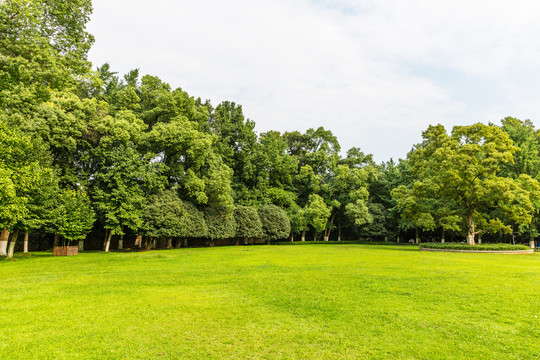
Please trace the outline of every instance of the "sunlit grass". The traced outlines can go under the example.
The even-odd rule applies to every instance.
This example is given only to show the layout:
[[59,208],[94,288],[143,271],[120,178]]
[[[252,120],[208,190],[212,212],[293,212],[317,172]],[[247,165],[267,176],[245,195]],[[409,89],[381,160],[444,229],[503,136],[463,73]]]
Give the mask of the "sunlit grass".
[[187,249],[133,253],[83,253],[76,257],[53,257],[46,253],[17,257],[15,261],[0,261],[0,296],[3,314],[0,318],[0,359],[179,359],[220,359],[224,358],[259,359],[540,359],[540,254],[524,255],[504,255],[419,252],[415,246],[376,246],[348,244],[343,245],[257,246]]

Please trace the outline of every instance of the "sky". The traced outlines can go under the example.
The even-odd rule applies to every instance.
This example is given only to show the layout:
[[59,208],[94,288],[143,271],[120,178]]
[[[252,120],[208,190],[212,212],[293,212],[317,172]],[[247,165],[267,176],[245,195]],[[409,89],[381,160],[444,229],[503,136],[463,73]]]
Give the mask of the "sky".
[[449,0],[205,0],[189,1],[93,0],[94,11],[87,30],[96,37],[89,56],[95,67],[107,62],[121,75],[137,67],[141,73],[158,76],[174,88],[181,88],[195,98],[209,99],[215,107],[222,101],[232,101],[242,106],[245,117],[255,121],[257,133],[270,130],[301,131],[322,126],[336,134],[343,152],[352,147],[358,147],[379,162],[405,157],[413,145],[421,141],[421,134],[430,124],[442,124],[449,130],[454,126],[479,122],[500,124],[500,120],[507,116],[532,120],[538,129],[540,117],[540,2],[520,0]]

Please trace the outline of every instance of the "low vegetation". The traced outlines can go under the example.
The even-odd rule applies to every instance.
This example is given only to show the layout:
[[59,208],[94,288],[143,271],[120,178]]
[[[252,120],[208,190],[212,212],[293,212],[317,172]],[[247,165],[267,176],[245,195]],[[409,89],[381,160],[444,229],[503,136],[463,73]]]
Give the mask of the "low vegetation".
[[516,245],[510,244],[501,243],[489,244],[483,244],[471,245],[459,243],[420,243],[420,248],[436,249],[459,250],[484,251],[510,251],[527,250],[531,248],[525,245],[515,244]]

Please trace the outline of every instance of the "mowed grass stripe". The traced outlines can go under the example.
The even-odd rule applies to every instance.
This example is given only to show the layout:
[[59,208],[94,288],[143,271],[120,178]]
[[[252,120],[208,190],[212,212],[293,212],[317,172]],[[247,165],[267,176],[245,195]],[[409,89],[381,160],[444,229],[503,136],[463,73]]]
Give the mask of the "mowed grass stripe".
[[0,345],[0,359],[94,359],[98,358],[119,359],[181,358],[213,359],[232,358],[263,359],[472,359],[540,359],[539,325],[540,291],[540,254],[516,256],[484,254],[437,253],[419,252],[414,246],[307,245],[303,246],[259,246],[187,249],[133,253],[82,253],[78,257],[54,258],[45,253],[17,257],[17,261],[0,261],[0,296],[5,316],[0,317],[0,330],[5,340]]

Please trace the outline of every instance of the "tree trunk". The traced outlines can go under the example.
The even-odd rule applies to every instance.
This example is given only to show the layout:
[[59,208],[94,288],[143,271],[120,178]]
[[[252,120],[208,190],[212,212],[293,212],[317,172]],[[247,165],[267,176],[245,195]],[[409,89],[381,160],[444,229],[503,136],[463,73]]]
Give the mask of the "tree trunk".
[[445,231],[443,228],[442,233],[441,243],[445,243]]
[[11,242],[9,243],[9,247],[7,257],[9,258],[13,258],[14,254],[14,250],[16,245],[17,240],[19,231],[17,228],[13,233],[11,237]]
[[7,248],[9,237],[10,234],[8,230],[4,229],[3,229],[0,235],[0,256],[7,256]]
[[529,243],[531,244],[529,245],[531,249],[534,249],[535,247],[535,240],[534,236],[531,236],[530,239]]
[[121,250],[123,249],[123,245],[124,231],[124,227],[125,226],[121,225],[121,232],[118,245],[118,249]]
[[306,230],[303,230],[302,232],[301,241],[305,242],[305,236]]
[[384,241],[387,242],[388,242],[388,236],[385,236]]
[[291,233],[290,238],[290,242],[294,242],[294,237],[293,233]]
[[474,221],[472,217],[472,214],[468,214],[467,217],[467,244],[470,245],[475,245],[475,232],[474,234],[475,226]]
[[340,218],[342,217],[338,216],[338,241],[341,241],[341,225]]
[[141,248],[142,244],[142,235],[138,235],[136,238],[134,246],[140,248]]
[[400,233],[398,230],[397,234],[397,238],[395,239],[397,239],[397,243],[401,242],[400,241]]
[[172,239],[170,236],[167,241],[167,247],[168,249],[172,249]]
[[419,234],[419,230],[420,229],[416,228],[416,236],[415,243],[418,244],[420,243]]
[[478,234],[478,244],[482,244],[482,234]]
[[154,249],[156,248],[156,240],[154,237],[153,240],[151,243],[151,248]]
[[111,230],[107,229],[105,229],[105,235],[103,243],[103,249],[105,250],[107,246],[107,241],[109,234]]
[[59,236],[58,234],[54,234],[53,245],[53,247],[58,247],[59,245]]
[[28,253],[28,243],[29,233],[27,232],[25,232],[23,244],[23,251],[24,253]]
[[109,230],[108,232],[108,236],[106,242],[105,248],[105,252],[109,252],[110,245],[112,234],[112,230]]

